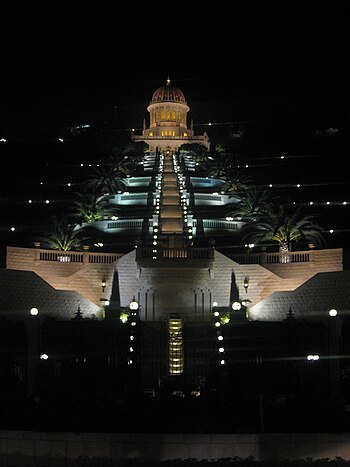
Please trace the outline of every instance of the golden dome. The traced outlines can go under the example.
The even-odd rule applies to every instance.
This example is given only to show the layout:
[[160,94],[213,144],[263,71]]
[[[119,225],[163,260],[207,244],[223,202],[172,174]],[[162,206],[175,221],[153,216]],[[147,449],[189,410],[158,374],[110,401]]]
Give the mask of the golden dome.
[[187,105],[183,92],[177,87],[171,84],[170,85],[170,80],[168,77],[166,85],[159,87],[153,94],[151,101],[151,103],[166,102],[180,102]]

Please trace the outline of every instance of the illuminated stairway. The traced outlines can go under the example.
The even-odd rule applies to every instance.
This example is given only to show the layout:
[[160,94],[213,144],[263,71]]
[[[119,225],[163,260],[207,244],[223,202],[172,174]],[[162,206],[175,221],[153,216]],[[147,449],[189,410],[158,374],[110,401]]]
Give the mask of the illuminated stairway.
[[161,233],[166,234],[183,234],[183,229],[182,212],[180,204],[180,195],[177,183],[177,176],[174,170],[172,158],[172,154],[166,153],[164,159],[163,185],[162,192],[162,199],[160,209],[160,223]]

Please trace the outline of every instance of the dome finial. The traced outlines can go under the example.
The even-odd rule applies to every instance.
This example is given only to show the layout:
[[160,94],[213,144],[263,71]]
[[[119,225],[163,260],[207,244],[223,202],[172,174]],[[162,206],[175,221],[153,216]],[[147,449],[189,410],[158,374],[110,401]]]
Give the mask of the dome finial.
[[168,77],[166,81],[166,85],[169,86],[170,84],[170,79],[168,74]]

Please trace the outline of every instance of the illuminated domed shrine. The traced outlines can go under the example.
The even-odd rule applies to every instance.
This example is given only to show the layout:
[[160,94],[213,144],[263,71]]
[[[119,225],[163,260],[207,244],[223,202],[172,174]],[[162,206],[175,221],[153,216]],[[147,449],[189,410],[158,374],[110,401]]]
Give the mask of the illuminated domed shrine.
[[159,151],[168,151],[175,152],[183,143],[196,143],[205,146],[208,150],[210,146],[209,138],[206,132],[202,135],[195,135],[192,121],[189,129],[187,125],[187,114],[190,109],[188,105],[183,92],[176,86],[172,84],[168,77],[165,85],[158,88],[153,94],[147,110],[149,112],[150,124],[148,129],[144,120],[142,135],[133,135],[132,140],[136,142],[142,141],[146,142],[149,146],[150,151],[154,151],[158,148]]

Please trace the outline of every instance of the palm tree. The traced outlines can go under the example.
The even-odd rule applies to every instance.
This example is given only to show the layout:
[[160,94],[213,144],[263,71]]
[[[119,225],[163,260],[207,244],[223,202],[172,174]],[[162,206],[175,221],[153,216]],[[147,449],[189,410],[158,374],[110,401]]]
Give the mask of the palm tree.
[[126,177],[126,173],[119,167],[116,169],[114,165],[104,163],[100,165],[93,168],[91,173],[89,177],[83,182],[83,187],[84,191],[88,191],[96,193],[100,195],[109,194],[113,194],[125,188],[125,183],[122,179]]
[[196,162],[201,163],[206,162],[207,160],[208,153],[207,149],[204,145],[197,143],[185,143],[180,146],[180,150],[189,151]]
[[71,212],[74,217],[78,219],[79,222],[84,222],[89,223],[103,220],[105,215],[109,216],[114,214],[115,209],[109,203],[108,197],[91,194],[76,193],[76,199],[73,200],[73,208]]
[[236,217],[240,217],[244,220],[247,220],[251,222],[255,222],[261,219],[266,216],[271,212],[272,208],[272,203],[271,203],[268,190],[259,191],[256,187],[247,191],[242,195],[240,197],[240,202],[236,205],[235,205],[229,215]]
[[77,249],[81,248],[83,239],[78,237],[80,232],[77,230],[75,230],[75,225],[67,223],[65,218],[63,215],[60,219],[53,215],[52,220],[52,227],[47,234],[42,237],[42,241],[44,246],[50,249],[58,250],[63,251],[68,251],[73,249]]
[[114,153],[108,158],[101,163],[113,168],[114,173],[116,177],[121,178],[125,178],[133,173],[132,172],[133,160],[129,156],[128,149],[122,154],[118,153]]
[[208,163],[206,170],[206,176],[218,179],[228,180],[229,176],[235,171],[235,165],[231,155],[224,153],[215,154],[210,163]]
[[323,229],[315,221],[315,216],[303,214],[300,208],[289,212],[285,206],[281,205],[277,211],[272,211],[268,214],[267,218],[251,222],[244,227],[242,233],[245,229],[247,233],[243,237],[243,242],[253,243],[257,244],[267,242],[278,242],[280,254],[280,262],[286,263],[290,261],[289,254],[288,254],[292,247],[292,244],[302,242],[313,243],[322,247],[326,244],[322,233]]
[[131,164],[134,163],[138,163],[142,161],[143,160],[145,151],[148,149],[148,144],[144,142],[128,142],[130,143],[126,144],[121,158],[119,155],[119,159],[122,159],[123,163],[127,163],[127,170],[131,169]]
[[212,157],[208,157],[208,163],[205,172],[205,176],[223,180],[224,182],[221,190],[225,192],[233,192],[244,191],[248,189],[251,182],[251,180],[245,175],[239,169],[234,161],[234,158],[232,154],[224,153],[217,153]]
[[221,188],[222,191],[227,192],[243,192],[249,189],[250,179],[244,175],[240,174],[238,170],[231,170],[233,171],[227,173],[226,178],[226,180],[224,184]]

